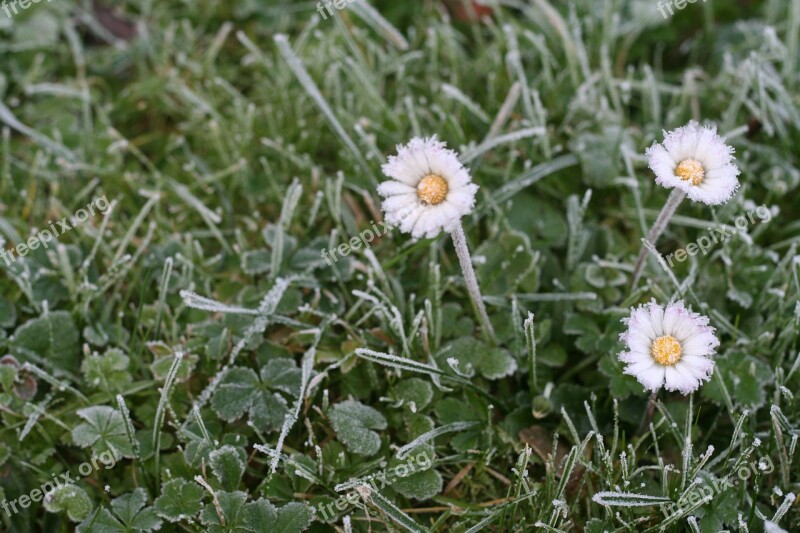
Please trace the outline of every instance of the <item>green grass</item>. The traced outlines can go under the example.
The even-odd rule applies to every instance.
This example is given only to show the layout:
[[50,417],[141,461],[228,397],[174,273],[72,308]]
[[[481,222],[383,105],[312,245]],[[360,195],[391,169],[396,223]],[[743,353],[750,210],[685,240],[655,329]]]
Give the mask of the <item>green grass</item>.
[[[0,367],[0,501],[18,500],[65,471],[78,481],[14,514],[0,510],[3,531],[298,531],[531,531],[764,531],[768,519],[790,532],[800,527],[797,505],[800,365],[800,228],[798,203],[800,140],[800,0],[695,3],[664,21],[650,0],[502,1],[482,24],[461,19],[438,2],[373,2],[374,11],[355,5],[321,21],[312,2],[125,1],[111,15],[87,2],[58,0],[36,4],[9,20],[0,10],[0,238],[6,251],[104,194],[114,207],[0,270],[0,354],[11,355]],[[463,155],[480,187],[475,212],[463,221],[499,346],[483,341],[449,236],[415,242],[397,230],[329,267],[319,251],[345,242],[380,219],[380,166],[400,142],[435,134]],[[627,290],[640,243],[670,193],[654,183],[643,150],[690,119],[713,122],[736,149],[742,187],[732,201],[714,208],[685,201],[657,246],[665,256],[761,204],[772,210],[772,219],[668,270],[651,260],[637,291]],[[630,307],[653,298],[662,303],[677,297],[709,317],[721,341],[714,378],[691,397],[661,391],[650,427],[639,432],[650,395],[621,369],[619,336]],[[398,450],[423,436],[407,457],[426,459],[409,478],[373,486],[369,502],[335,511],[351,480],[394,471]],[[331,521],[311,520],[311,509],[334,503]],[[118,454],[106,469],[94,461]],[[459,358],[459,375],[446,362]]]

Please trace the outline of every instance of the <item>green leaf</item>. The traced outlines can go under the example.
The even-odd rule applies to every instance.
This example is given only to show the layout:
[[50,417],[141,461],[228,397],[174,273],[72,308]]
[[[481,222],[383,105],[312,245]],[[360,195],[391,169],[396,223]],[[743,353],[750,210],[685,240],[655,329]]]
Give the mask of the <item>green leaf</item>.
[[470,375],[476,370],[487,379],[493,380],[508,376],[514,373],[518,367],[515,360],[507,350],[497,347],[492,347],[480,340],[470,337],[463,337],[452,342],[445,346],[437,355],[442,367],[449,366],[446,359],[453,358],[457,360],[459,372]]
[[335,405],[331,409],[329,416],[338,438],[350,452],[362,455],[374,455],[380,448],[380,436],[372,430],[384,430],[387,426],[387,421],[380,412],[357,401],[349,400]]
[[77,415],[86,421],[72,429],[72,438],[76,445],[85,448],[91,446],[94,452],[98,455],[109,452],[117,456],[122,455],[130,458],[134,456],[125,428],[123,417],[117,410],[107,406],[94,406],[78,410]]
[[405,497],[420,500],[425,500],[433,497],[441,492],[443,484],[443,480],[440,474],[434,469],[429,469],[421,472],[417,472],[405,477],[400,477],[391,485],[393,489],[397,491]]
[[74,522],[79,522],[88,516],[93,507],[91,499],[83,489],[73,484],[59,486],[44,497],[43,501],[45,509],[49,512],[56,513],[66,511],[70,520]]
[[221,419],[230,422],[238,419],[249,409],[258,390],[260,385],[258,377],[254,371],[248,368],[234,367],[226,373],[216,390],[211,402],[211,407]]
[[429,404],[433,397],[433,389],[429,381],[414,377],[398,382],[392,389],[393,396],[398,400],[402,401],[414,412],[421,410]]
[[[197,354],[191,353],[184,353],[178,367],[175,379],[178,382],[186,381],[190,376],[199,358]],[[155,379],[164,382],[175,359],[174,355],[156,358],[150,366],[150,369],[153,374]]]
[[519,289],[523,292],[535,292],[538,288],[538,271],[539,253],[533,250],[529,238],[525,233],[511,229],[501,234],[500,238],[486,241],[478,247],[474,255],[484,259],[477,269],[477,275],[485,292],[489,294],[504,295],[513,293]]
[[209,458],[209,464],[212,472],[218,480],[224,490],[231,491],[237,488],[245,470],[245,465],[246,455],[243,450],[229,445],[225,445],[218,449],[211,452]]
[[261,368],[260,375],[262,382],[269,388],[281,391],[296,397],[300,389],[302,372],[297,366],[294,360],[286,358],[277,358],[269,361]]
[[240,491],[232,492],[218,491],[217,496],[222,517],[221,518],[213,502],[205,505],[200,515],[200,522],[208,527],[208,531],[212,533],[218,533],[231,532],[235,531],[239,523],[239,515],[242,510],[248,495]]
[[113,393],[121,391],[124,387],[132,381],[132,376],[128,371],[129,359],[122,350],[115,348],[107,350],[102,356],[95,353],[85,358],[82,363],[81,370],[86,380],[92,387]]
[[192,518],[202,509],[202,505],[201,501],[204,495],[204,491],[197,483],[180,478],[175,478],[165,483],[162,487],[161,495],[154,501],[154,507],[157,515],[171,522],[176,522]]
[[77,370],[79,351],[79,332],[70,314],[65,311],[54,311],[30,320],[18,328],[13,335],[12,350],[21,356],[21,360],[37,363],[36,358],[46,361],[54,367],[59,369],[72,371]]
[[260,391],[254,397],[249,413],[249,417],[254,426],[261,431],[268,432],[275,431],[280,429],[289,410],[287,403],[279,394]]
[[[269,531],[284,533],[299,533],[307,529],[311,523],[314,516],[312,510],[308,505],[298,502],[291,502],[278,509],[278,516],[273,528]],[[254,533],[260,533],[265,530],[253,529]]]

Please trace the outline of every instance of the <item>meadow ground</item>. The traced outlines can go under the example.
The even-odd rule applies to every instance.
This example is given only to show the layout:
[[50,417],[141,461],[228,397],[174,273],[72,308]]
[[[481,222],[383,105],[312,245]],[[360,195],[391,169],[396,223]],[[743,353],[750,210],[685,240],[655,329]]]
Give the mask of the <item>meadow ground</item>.
[[[0,6],[0,510],[0,529],[13,532],[234,531],[570,531],[800,531],[797,493],[800,488],[800,346],[800,203],[800,0],[592,0],[392,1],[320,3],[294,0],[182,1],[4,0]],[[460,230],[419,239],[386,223],[378,190],[384,163],[412,138],[435,136],[457,152],[479,189],[460,221],[471,257],[455,253]],[[630,309],[649,302],[681,302],[709,320],[686,314],[704,338],[719,340],[706,384],[649,394],[618,355],[646,328]],[[691,120],[715,127],[735,151],[739,187],[730,199],[711,205],[685,198],[645,257],[641,281],[632,283],[643,240],[674,193],[658,183],[709,185],[716,179],[710,166],[679,166],[665,178],[649,168],[645,150]],[[707,365],[680,334],[662,335],[644,348],[667,377],[682,364]],[[443,177],[433,174],[422,200],[437,205]],[[490,324],[483,322],[474,295],[478,285]],[[699,159],[695,145],[676,148]]]

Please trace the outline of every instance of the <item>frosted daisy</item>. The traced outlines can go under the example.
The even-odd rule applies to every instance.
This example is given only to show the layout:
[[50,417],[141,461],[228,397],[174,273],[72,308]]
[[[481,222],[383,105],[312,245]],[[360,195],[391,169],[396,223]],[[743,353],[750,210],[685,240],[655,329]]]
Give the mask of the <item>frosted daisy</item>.
[[628,329],[619,336],[628,350],[619,353],[619,359],[627,365],[624,372],[635,377],[647,389],[654,393],[663,387],[670,391],[679,391],[685,395],[697,390],[702,383],[709,380],[713,372],[715,364],[711,357],[719,343],[707,317],[691,312],[681,300],[663,307],[654,301],[632,309],[630,317],[622,319]]
[[452,232],[459,223],[461,218],[472,211],[478,186],[472,182],[469,171],[462,165],[454,151],[447,149],[445,143],[432,138],[414,138],[406,145],[399,145],[397,155],[389,157],[387,163],[382,166],[383,173],[391,179],[380,184],[377,190],[385,199],[382,204],[387,222],[416,239],[436,237],[441,231]]
[[[691,200],[711,205],[717,205],[728,201],[739,187],[738,176],[740,172],[734,161],[733,153],[734,149],[725,143],[723,138],[718,135],[714,126],[704,127],[691,120],[686,126],[665,133],[663,144],[655,142],[646,152],[649,166],[655,174],[657,184],[673,190],[647,236],[647,240],[653,247],[663,232],[682,201],[688,195]],[[635,287],[641,275],[647,254],[647,248],[643,246],[634,267],[631,288]]]
[[397,145],[397,155],[390,156],[387,163],[382,166],[383,173],[391,179],[380,184],[377,190],[384,199],[382,205],[387,223],[411,234],[414,239],[436,237],[442,230],[451,234],[467,287],[487,339],[494,342],[495,338],[494,331],[484,305],[469,252],[461,218],[473,211],[478,186],[472,182],[470,172],[459,162],[458,155],[435,137],[427,138],[412,138],[408,145]]
[[728,201],[739,187],[738,176],[740,172],[734,161],[734,148],[726,144],[723,138],[718,135],[714,126],[704,127],[692,121],[685,126],[665,134],[663,144],[655,143],[646,151],[649,167],[655,174],[657,183],[667,188],[676,188],[688,194],[689,199],[711,205],[717,205]]

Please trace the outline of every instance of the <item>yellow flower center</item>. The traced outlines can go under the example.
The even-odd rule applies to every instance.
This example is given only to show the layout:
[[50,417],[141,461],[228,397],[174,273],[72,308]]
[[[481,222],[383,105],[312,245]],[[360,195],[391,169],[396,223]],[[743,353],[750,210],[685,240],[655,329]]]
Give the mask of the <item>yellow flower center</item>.
[[447,181],[441,176],[434,174],[428,174],[420,181],[417,187],[417,193],[419,198],[424,202],[431,205],[438,205],[446,199],[449,189]]
[[676,176],[685,181],[691,181],[692,185],[697,186],[705,179],[705,171],[702,164],[696,160],[692,159],[684,159],[677,167],[675,171]]
[[681,359],[682,353],[681,343],[671,335],[665,335],[655,339],[651,345],[651,354],[656,362],[664,366],[673,366]]

